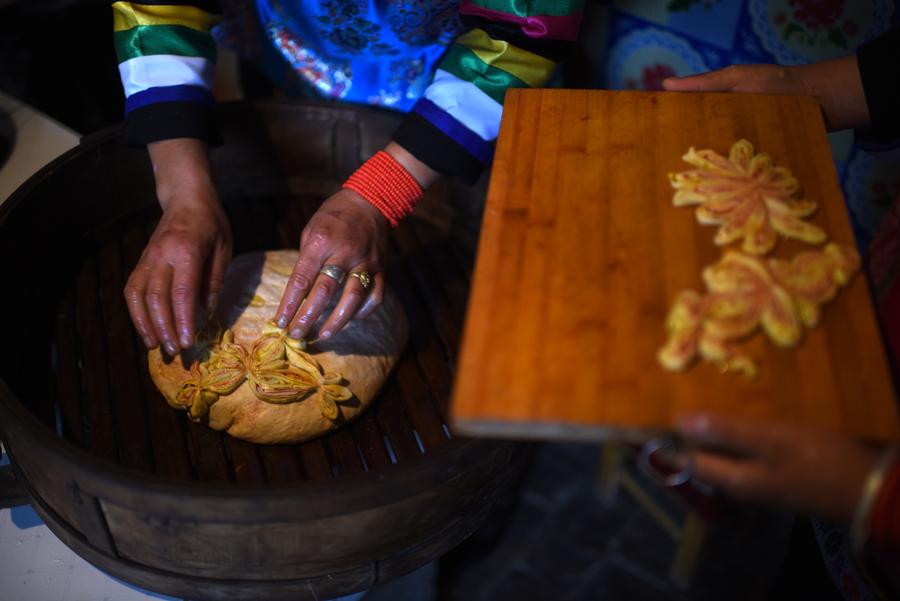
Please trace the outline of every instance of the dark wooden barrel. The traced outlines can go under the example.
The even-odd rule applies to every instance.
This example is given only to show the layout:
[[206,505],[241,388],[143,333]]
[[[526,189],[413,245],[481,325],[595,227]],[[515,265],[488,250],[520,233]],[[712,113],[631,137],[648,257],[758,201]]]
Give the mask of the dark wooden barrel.
[[[262,600],[327,598],[373,587],[424,564],[454,547],[478,527],[495,499],[519,474],[523,457],[514,444],[455,438],[447,427],[446,408],[465,305],[473,251],[471,226],[480,202],[479,193],[447,183],[427,195],[416,215],[392,233],[393,255],[387,277],[403,303],[410,321],[411,341],[379,400],[359,421],[324,438],[299,445],[258,446],[217,433],[169,408],[148,378],[145,353],[129,321],[121,290],[159,215],[147,152],[121,145],[119,128],[92,136],[31,179],[0,210],[0,325],[0,427],[18,478],[42,518],[63,541],[91,563],[124,580],[158,592],[195,599]],[[223,106],[220,115],[226,144],[212,153],[218,188],[234,227],[236,252],[296,246],[305,220],[364,158],[385,144],[397,117],[374,110],[285,103]]]

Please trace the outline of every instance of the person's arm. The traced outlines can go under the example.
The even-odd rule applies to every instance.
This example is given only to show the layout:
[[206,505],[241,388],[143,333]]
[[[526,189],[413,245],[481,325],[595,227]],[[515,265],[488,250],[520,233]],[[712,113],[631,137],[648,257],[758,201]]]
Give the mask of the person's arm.
[[869,126],[864,134],[878,142],[886,142],[900,140],[900,69],[897,62],[900,57],[900,28],[895,28],[887,33],[862,45],[857,52],[858,67],[869,119]]
[[218,134],[212,115],[212,81],[216,58],[216,46],[209,29],[222,18],[218,3],[210,0],[164,1],[143,0],[139,2],[112,2],[115,45],[119,71],[126,98],[126,141],[138,145],[172,138],[195,138],[211,143],[218,142]]
[[827,518],[850,528],[852,544],[859,550],[866,549],[888,585],[900,592],[900,462],[893,450],[879,452],[843,436],[786,423],[730,418],[705,414],[683,416],[679,430],[683,437],[698,448],[691,453],[694,477],[718,487],[738,501],[775,506]]
[[[363,166],[339,194],[329,198],[303,231],[300,256],[276,314],[276,322],[295,337],[306,337],[335,294],[342,290],[341,298],[319,331],[319,338],[327,338],[343,328],[354,316],[364,316],[378,305],[383,295],[381,257],[388,224],[395,224],[410,211],[416,195],[411,190],[418,185],[418,195],[442,175],[456,177],[469,184],[475,181],[492,158],[494,143],[498,134],[505,92],[512,87],[539,87],[546,83],[562,58],[572,50],[580,25],[584,0],[463,0],[459,12],[468,29],[447,51],[425,93],[407,115],[382,154]],[[364,290],[353,277],[344,284],[318,272],[326,264],[336,265],[348,272],[374,272],[372,290]],[[391,203],[394,195],[402,197],[402,202]],[[395,161],[407,174],[397,172]]]
[[779,94],[806,94],[815,96],[821,106],[828,130],[836,130],[866,126],[870,122],[856,56],[841,58],[798,66],[754,65],[735,65],[719,70],[681,78],[673,77],[663,80],[663,86],[666,91],[689,92],[725,92]]
[[468,31],[456,39],[441,61],[431,83],[394,135],[394,142],[438,173],[458,177],[468,183],[474,182],[492,158],[494,142],[497,138],[505,92],[510,88],[544,86],[561,60],[571,53],[580,27],[584,0],[546,0],[526,2],[511,0],[463,0],[459,11]]
[[112,2],[115,44],[126,101],[125,142],[147,146],[153,166],[159,202],[165,213],[126,285],[125,294],[132,320],[147,347],[162,346],[170,355],[191,346],[195,331],[195,313],[200,295],[208,312],[214,308],[231,252],[231,232],[214,188],[207,155],[207,144],[219,140],[212,114],[212,77],[217,50],[209,29],[221,18],[218,3],[207,0],[192,0],[188,2],[142,0],[141,2]]
[[757,65],[734,65],[720,70],[680,78],[674,77],[663,80],[663,88],[669,91],[690,92],[732,92],[786,94],[809,94],[815,96],[822,109],[827,127],[831,130],[854,128],[862,129],[866,137],[882,142],[900,139],[900,73],[896,62],[900,56],[900,28],[896,28],[879,37],[862,44],[855,55],[797,66]]
[[212,182],[205,144],[200,139],[178,138],[150,143],[148,149],[154,167],[157,195],[164,214],[127,282],[124,293],[132,320],[148,349],[160,345],[171,355],[192,346],[196,327],[196,311],[199,299],[208,314],[213,311],[224,283],[224,275],[231,256],[232,241],[230,228]]

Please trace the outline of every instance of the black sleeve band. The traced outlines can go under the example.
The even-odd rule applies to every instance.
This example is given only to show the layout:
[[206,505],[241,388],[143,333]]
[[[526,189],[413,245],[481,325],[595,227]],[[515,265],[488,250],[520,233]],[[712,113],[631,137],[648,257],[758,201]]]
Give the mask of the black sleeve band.
[[125,131],[125,143],[133,145],[142,145],[161,140],[176,138],[195,138],[204,140],[211,146],[221,145],[222,141],[215,119],[213,107],[205,104],[190,102],[159,102],[133,110],[126,118]]
[[408,151],[419,160],[441,174],[458,177],[462,182],[470,185],[476,182],[485,166],[476,158],[426,119],[416,113],[408,113],[394,134],[393,140]]
[[857,57],[860,74],[870,117],[871,129],[866,131],[880,142],[900,139],[900,61],[900,28],[896,28],[864,44],[857,49]]

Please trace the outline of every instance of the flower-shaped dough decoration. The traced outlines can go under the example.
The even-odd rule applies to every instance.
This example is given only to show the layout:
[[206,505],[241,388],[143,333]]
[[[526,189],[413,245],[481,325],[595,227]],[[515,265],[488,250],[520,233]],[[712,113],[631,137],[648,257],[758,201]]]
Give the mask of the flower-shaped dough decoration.
[[801,187],[788,168],[776,166],[768,153],[755,153],[752,143],[742,139],[732,145],[727,159],[712,150],[689,150],[682,159],[697,168],[668,175],[675,192],[672,203],[676,206],[696,205],[697,222],[719,226],[713,241],[720,246],[741,241],[741,250],[728,250],[718,262],[703,271],[707,291],[704,296],[690,289],[679,294],[665,322],[670,337],[657,356],[663,367],[672,371],[683,370],[697,355],[716,364],[723,370],[739,372],[751,377],[756,374],[756,364],[737,346],[740,340],[750,336],[760,327],[776,345],[790,348],[801,339],[804,326],[813,327],[819,322],[822,305],[833,298],[838,288],[846,284],[859,267],[859,256],[853,248],[831,243],[819,250],[800,253],[789,260],[759,258],[774,249],[779,234],[812,244],[823,244],[828,236],[822,229],[804,220],[815,212],[817,203],[801,198]]
[[766,153],[755,153],[752,143],[743,139],[733,144],[727,159],[712,150],[695,150],[692,146],[682,159],[697,168],[669,175],[670,183],[676,191],[672,200],[675,206],[697,205],[696,218],[702,224],[720,225],[713,241],[719,245],[726,245],[742,239],[742,249],[749,254],[764,255],[774,248],[778,234],[813,244],[822,244],[828,237],[820,227],[803,220],[815,212],[817,205],[814,201],[800,199],[801,189],[797,180],[787,168],[774,165],[772,158]]
[[233,332],[227,329],[216,343],[213,339],[206,342],[206,361],[194,361],[191,367],[191,378],[183,383],[176,396],[176,403],[188,409],[191,417],[196,420],[206,414],[219,397],[231,394],[247,380],[256,398],[269,403],[282,404],[300,401],[314,394],[323,416],[332,421],[340,419],[339,403],[350,399],[353,395],[340,374],[324,373],[320,364],[305,351],[305,342],[292,339],[273,324],[267,324],[262,334],[249,349],[235,342]]
[[859,256],[853,248],[831,243],[821,250],[800,253],[788,261],[777,259],[764,260],[741,252],[729,251],[716,263],[702,272],[708,292],[703,296],[692,290],[683,291],[678,297],[666,321],[669,339],[658,355],[659,362],[668,370],[677,371],[685,369],[697,355],[716,364],[724,370],[740,372],[751,378],[756,372],[755,363],[737,347],[736,341],[751,335],[760,325],[773,342],[782,347],[791,347],[801,339],[803,326],[812,327],[818,323],[821,305],[833,298],[839,287],[846,285],[860,266]]

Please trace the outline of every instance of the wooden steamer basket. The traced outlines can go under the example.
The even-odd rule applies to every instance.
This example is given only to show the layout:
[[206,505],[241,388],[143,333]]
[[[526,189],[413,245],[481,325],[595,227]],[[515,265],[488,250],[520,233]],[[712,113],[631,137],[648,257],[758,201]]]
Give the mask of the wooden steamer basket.
[[[408,348],[377,402],[356,423],[320,439],[299,445],[253,446],[193,423],[167,406],[148,376],[145,352],[130,323],[121,289],[159,217],[150,165],[145,150],[122,146],[120,127],[92,136],[35,175],[0,208],[0,318],[4,334],[0,352],[0,427],[18,480],[51,530],[86,560],[117,577],[154,591],[193,599],[264,600],[329,598],[372,587],[418,567],[451,549],[478,528],[496,497],[521,473],[522,455],[514,444],[453,438],[446,426],[445,414],[474,248],[449,232],[467,219],[453,208],[478,206],[478,193],[448,184],[429,193],[417,215],[392,233],[393,258],[387,277],[405,306],[411,331]],[[226,144],[211,153],[218,187],[235,232],[235,253],[296,246],[303,223],[361,161],[387,142],[397,117],[374,110],[280,103],[223,106],[219,116]]]

